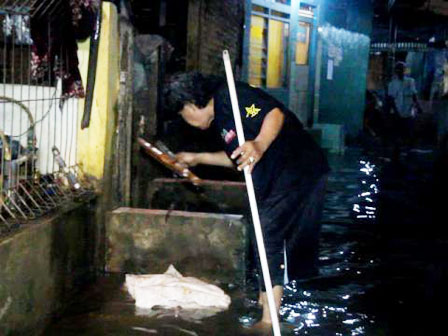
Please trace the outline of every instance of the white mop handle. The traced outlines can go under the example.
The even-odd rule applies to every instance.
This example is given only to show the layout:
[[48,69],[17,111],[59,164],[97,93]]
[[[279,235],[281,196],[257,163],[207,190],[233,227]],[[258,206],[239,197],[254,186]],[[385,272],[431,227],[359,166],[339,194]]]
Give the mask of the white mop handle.
[[[245,166],[244,173],[253,222],[256,239],[259,253],[263,276],[266,289],[274,336],[281,336],[278,317],[273,292],[272,285],[267,258],[265,248],[257,204],[255,194],[252,176],[249,172],[249,167]],[[227,50],[223,50],[223,57],[227,80],[235,123],[239,145],[240,146],[245,143],[244,131],[243,129],[234,79],[229,54]]]

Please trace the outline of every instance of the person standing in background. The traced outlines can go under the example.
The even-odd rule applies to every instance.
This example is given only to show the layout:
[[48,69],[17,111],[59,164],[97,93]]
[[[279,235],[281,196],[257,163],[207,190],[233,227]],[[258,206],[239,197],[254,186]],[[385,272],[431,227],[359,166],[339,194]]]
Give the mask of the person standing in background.
[[417,92],[414,79],[406,75],[406,64],[403,62],[397,62],[394,70],[395,74],[388,86],[388,98],[391,108],[392,113],[395,113],[396,117],[396,125],[395,130],[399,144],[410,146],[414,139],[414,122],[416,114],[422,112],[421,106],[417,96]]

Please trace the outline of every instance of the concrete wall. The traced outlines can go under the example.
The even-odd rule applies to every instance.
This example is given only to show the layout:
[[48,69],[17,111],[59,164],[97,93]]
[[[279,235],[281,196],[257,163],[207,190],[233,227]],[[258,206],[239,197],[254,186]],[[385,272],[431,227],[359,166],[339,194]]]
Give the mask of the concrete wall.
[[[320,75],[320,97],[318,123],[341,124],[345,125],[347,134],[354,136],[362,129],[369,57],[370,39],[373,12],[371,2],[360,0],[347,0],[339,2],[333,2],[329,1],[325,3],[323,25],[320,30],[319,37],[322,42],[322,59]],[[332,61],[333,67],[332,76],[328,76]]]
[[52,313],[61,312],[72,299],[82,284],[92,278],[94,267],[94,246],[96,230],[91,208],[87,205],[72,204],[56,214],[23,225],[19,231],[9,236],[0,238],[0,335],[16,335],[20,334],[37,335],[49,320]]
[[109,213],[106,226],[107,251],[106,264],[107,271],[129,273],[163,273],[171,263],[184,275],[197,277],[214,282],[243,284],[245,280],[247,251],[247,241],[246,226],[241,215],[232,215],[179,211],[120,208]]
[[197,70],[207,74],[224,74],[224,68],[222,58],[222,51],[228,48],[233,64],[241,65],[241,58],[243,31],[244,15],[244,1],[236,0],[189,0],[187,35],[187,70]]

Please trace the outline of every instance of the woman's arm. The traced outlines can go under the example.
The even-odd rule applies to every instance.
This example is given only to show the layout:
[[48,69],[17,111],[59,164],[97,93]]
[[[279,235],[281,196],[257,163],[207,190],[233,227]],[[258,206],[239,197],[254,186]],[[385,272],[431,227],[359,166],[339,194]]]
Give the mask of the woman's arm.
[[219,152],[210,152],[212,153],[207,152],[201,153],[181,152],[176,155],[176,159],[177,158],[179,162],[185,164],[190,167],[193,167],[199,164],[219,166],[232,168],[234,165],[227,155],[225,151],[221,151]]
[[251,173],[255,165],[262,157],[265,152],[279,134],[284,122],[285,116],[283,112],[278,108],[273,108],[265,117],[263,121],[262,126],[258,135],[253,141],[246,141],[243,145],[239,147],[232,153],[231,158],[233,159],[237,158],[238,170],[243,170],[246,166],[250,166],[250,171]]
[[257,138],[253,141],[260,143],[264,153],[268,149],[271,144],[279,134],[284,122],[285,116],[283,112],[279,108],[275,108],[268,113],[263,121],[261,130]]
[[[243,170],[246,166],[250,166],[250,171],[251,173],[255,165],[262,157],[264,153],[269,147],[278,135],[283,125],[285,117],[282,111],[278,108],[273,108],[265,117],[263,121],[262,126],[258,135],[253,141],[247,141],[233,152],[231,158],[233,159],[237,158],[238,170]],[[199,164],[212,165],[233,168],[234,164],[224,151],[208,153],[207,152],[201,153],[182,152],[177,154],[176,157],[180,163],[185,164],[190,167],[193,167]],[[250,158],[253,158],[252,163]]]

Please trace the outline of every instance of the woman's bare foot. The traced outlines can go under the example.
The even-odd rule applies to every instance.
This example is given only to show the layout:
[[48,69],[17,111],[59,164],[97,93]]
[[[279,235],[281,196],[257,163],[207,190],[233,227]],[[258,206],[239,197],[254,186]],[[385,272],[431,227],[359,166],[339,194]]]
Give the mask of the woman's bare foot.
[[[263,308],[263,312],[261,321],[259,321],[269,325],[273,324],[272,323],[271,316],[268,303],[267,296],[266,292],[261,292],[260,295],[260,300]],[[279,313],[279,309],[281,304],[281,300],[283,295],[283,287],[281,286],[274,286],[273,289],[274,301],[275,301],[277,316]]]
[[272,324],[270,323],[266,323],[262,321],[260,321],[256,323],[250,328],[250,333],[251,335],[264,336],[273,335],[272,330]]
[[[262,307],[263,311],[261,320],[248,329],[246,334],[251,335],[256,335],[263,336],[272,335],[272,322],[266,292],[260,292],[258,303]],[[283,293],[283,286],[274,286],[273,289],[274,299],[276,306],[276,311],[278,315],[279,310]]]

